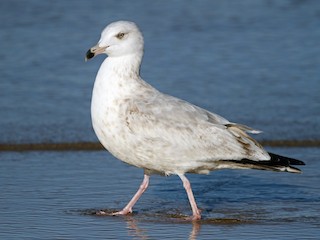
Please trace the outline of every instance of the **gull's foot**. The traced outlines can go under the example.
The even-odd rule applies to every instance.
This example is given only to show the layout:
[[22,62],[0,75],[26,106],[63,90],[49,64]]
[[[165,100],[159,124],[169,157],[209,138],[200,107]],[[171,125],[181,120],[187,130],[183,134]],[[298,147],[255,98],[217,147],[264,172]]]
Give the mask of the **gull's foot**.
[[195,215],[191,217],[192,222],[193,221],[196,221],[201,220],[201,215],[199,214],[200,215]]
[[113,216],[122,215],[127,215],[132,213],[132,208],[124,208],[123,210],[116,212],[112,213]]
[[186,218],[187,221],[197,221],[201,220],[201,210],[199,209],[197,209],[197,211],[193,213],[193,215],[189,217]]
[[194,216],[186,217],[185,220],[188,221],[197,221],[201,220],[201,215],[192,215]]

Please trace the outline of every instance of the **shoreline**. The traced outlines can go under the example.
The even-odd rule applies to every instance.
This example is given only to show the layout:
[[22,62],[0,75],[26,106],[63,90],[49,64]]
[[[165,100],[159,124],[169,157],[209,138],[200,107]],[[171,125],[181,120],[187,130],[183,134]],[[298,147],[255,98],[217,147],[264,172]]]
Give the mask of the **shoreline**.
[[[0,143],[0,152],[9,151],[17,151],[15,152],[24,151],[96,151],[105,150],[103,146],[98,142],[58,142],[56,143]],[[262,140],[258,142],[263,146],[274,147],[316,147],[320,147],[320,140]]]

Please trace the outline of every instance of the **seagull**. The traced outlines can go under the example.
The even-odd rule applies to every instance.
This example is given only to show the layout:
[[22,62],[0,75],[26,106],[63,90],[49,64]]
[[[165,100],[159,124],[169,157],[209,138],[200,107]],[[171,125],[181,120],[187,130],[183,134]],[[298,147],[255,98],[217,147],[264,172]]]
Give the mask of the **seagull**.
[[[95,80],[92,94],[91,109],[91,115],[93,128],[101,144],[116,158],[126,163],[144,169],[144,178],[137,192],[125,207],[120,211],[112,213],[111,215],[124,215],[132,213],[132,208],[146,190],[149,184],[149,179],[151,174],[170,175],[178,175],[181,179],[191,205],[192,213],[190,220],[201,220],[201,212],[196,203],[189,180],[185,177],[185,173],[207,174],[211,171],[221,169],[254,169],[296,173],[301,173],[300,169],[291,165],[306,165],[302,161],[267,152],[256,140],[247,134],[256,134],[260,132],[247,126],[231,122],[224,118],[188,102],[160,92],[142,79],[139,73],[144,51],[144,40],[141,32],[135,23],[127,21],[116,21],[105,27],[97,44],[88,50],[85,57],[86,61],[100,54],[104,54],[108,56],[101,65]],[[99,214],[107,214],[102,210]]]

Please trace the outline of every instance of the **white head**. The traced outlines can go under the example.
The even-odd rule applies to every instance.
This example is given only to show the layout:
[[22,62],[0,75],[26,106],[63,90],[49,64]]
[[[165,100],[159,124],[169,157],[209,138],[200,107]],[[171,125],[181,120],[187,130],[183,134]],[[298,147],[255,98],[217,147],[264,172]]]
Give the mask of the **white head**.
[[110,24],[102,31],[100,40],[97,45],[89,49],[86,54],[86,60],[90,59],[99,54],[104,53],[111,57],[116,57],[135,54],[138,54],[142,56],[144,43],[142,34],[136,24],[132,22],[126,21],[118,21]]

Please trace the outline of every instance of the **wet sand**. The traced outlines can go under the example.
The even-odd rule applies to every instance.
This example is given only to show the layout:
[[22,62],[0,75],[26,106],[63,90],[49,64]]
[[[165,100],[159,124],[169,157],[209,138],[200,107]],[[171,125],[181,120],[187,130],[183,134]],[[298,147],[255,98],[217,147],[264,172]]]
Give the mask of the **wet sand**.
[[[102,145],[98,142],[72,142],[68,143],[29,143],[21,144],[11,143],[13,144],[7,143],[0,143],[0,151],[90,151],[105,150]],[[263,146],[272,147],[320,147],[320,140],[263,140],[259,141]]]

